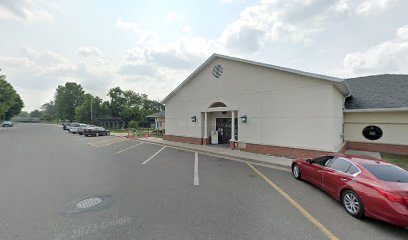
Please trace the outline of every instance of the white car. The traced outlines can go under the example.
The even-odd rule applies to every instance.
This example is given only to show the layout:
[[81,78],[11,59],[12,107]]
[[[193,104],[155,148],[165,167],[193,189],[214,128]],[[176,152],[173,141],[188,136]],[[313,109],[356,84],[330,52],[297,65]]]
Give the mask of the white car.
[[79,132],[79,129],[82,128],[86,127],[88,125],[86,124],[78,123],[74,123],[72,124],[71,124],[69,128],[68,127],[69,132],[74,134]]

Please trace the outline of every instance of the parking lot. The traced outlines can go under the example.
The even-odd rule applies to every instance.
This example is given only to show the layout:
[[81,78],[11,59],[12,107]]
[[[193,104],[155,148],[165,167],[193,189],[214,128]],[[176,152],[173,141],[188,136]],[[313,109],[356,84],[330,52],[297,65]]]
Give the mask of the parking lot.
[[[294,180],[290,172],[178,149],[167,146],[112,136],[96,137],[85,137],[63,131],[60,126],[41,124],[18,124],[13,128],[0,130],[0,239],[178,239],[371,239],[408,239],[408,230],[370,219],[359,220],[351,217],[343,210],[341,205],[324,192],[305,182]],[[95,201],[102,201],[98,206],[87,208]],[[87,200],[84,207],[78,205],[81,200]]]

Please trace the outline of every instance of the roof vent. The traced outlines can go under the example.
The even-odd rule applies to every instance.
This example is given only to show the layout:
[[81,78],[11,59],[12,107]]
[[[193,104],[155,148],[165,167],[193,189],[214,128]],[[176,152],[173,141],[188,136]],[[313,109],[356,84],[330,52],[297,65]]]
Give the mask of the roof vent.
[[215,78],[220,78],[222,76],[223,72],[223,67],[220,65],[216,65],[215,67],[214,65],[213,71],[212,73]]

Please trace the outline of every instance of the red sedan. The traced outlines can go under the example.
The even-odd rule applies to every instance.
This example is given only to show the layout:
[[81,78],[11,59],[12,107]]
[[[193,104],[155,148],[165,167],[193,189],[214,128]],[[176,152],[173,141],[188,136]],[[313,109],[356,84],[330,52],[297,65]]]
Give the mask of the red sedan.
[[342,203],[346,211],[351,215],[358,218],[365,216],[381,220],[386,222],[404,227],[408,227],[408,171],[396,166],[372,157],[338,155],[340,156],[324,156],[313,159],[297,159],[292,162],[292,174],[297,179],[303,179],[322,189]]

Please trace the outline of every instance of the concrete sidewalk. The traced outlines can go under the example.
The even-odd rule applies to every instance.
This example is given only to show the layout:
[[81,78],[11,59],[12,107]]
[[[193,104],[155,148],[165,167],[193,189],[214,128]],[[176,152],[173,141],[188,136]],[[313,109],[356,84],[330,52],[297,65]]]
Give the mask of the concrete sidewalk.
[[[149,137],[147,138],[143,137],[136,140],[140,141],[144,141],[157,144],[183,149],[220,157],[227,158],[244,161],[249,161],[262,164],[268,165],[272,165],[276,167],[281,167],[289,170],[293,159],[283,157],[271,156],[260,154],[252,153],[236,150],[232,150],[228,148],[221,147],[209,145],[199,145],[184,143],[163,140],[162,138]],[[112,135],[121,137],[121,134],[119,133],[111,133]],[[123,134],[124,138],[128,136]]]

